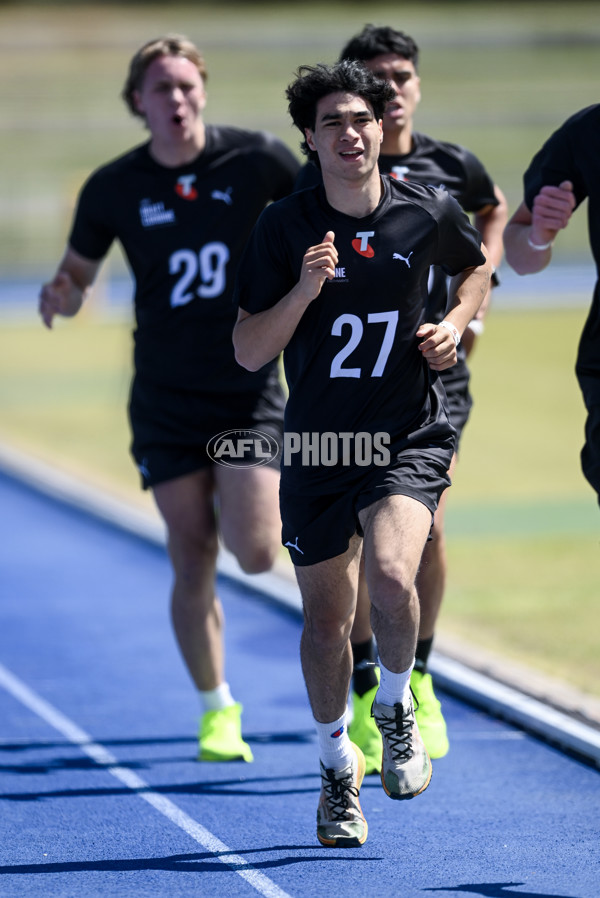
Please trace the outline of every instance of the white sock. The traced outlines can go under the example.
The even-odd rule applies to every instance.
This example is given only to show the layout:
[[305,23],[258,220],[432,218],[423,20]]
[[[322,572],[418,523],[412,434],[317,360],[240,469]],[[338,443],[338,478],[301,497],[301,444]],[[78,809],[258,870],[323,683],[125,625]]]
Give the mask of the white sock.
[[225,681],[214,689],[206,691],[199,691],[199,694],[203,712],[214,710],[221,710],[226,707],[233,705],[235,703],[230,690],[229,684]]
[[379,657],[380,675],[380,681],[379,688],[374,699],[378,703],[390,706],[400,703],[404,705],[410,699],[410,678],[414,666],[414,662],[406,671],[399,673],[395,673],[389,670],[384,666]]
[[326,769],[332,768],[339,771],[353,761],[353,752],[347,731],[347,710],[339,719],[330,723],[320,723],[314,720],[318,738],[320,759]]

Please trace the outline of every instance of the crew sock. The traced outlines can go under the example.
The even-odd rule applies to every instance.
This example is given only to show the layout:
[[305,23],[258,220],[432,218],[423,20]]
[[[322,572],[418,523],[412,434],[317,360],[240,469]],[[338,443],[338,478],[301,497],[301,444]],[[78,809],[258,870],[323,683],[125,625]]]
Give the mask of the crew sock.
[[405,705],[410,697],[410,678],[414,664],[405,671],[400,673],[395,673],[389,670],[381,663],[381,659],[379,659],[380,673],[380,681],[379,688],[374,699],[377,703],[389,706],[393,706],[398,703]]
[[376,652],[374,640],[372,636],[370,639],[364,642],[356,644],[352,644],[353,662],[354,666],[353,671],[353,690],[361,697],[378,683],[375,667],[376,661]]
[[200,700],[202,705],[202,709],[204,713],[208,711],[219,710],[232,705],[235,703],[230,690],[229,684],[225,681],[214,689],[206,691],[199,691]]
[[320,723],[315,720],[315,724],[319,746],[319,755],[324,767],[339,770],[346,766],[351,762],[353,754],[347,731],[346,719],[347,715],[345,711],[340,718],[330,723]]
[[428,660],[432,648],[434,636],[432,636],[426,639],[419,639],[417,643],[415,657],[415,669],[420,673],[425,674],[427,671]]

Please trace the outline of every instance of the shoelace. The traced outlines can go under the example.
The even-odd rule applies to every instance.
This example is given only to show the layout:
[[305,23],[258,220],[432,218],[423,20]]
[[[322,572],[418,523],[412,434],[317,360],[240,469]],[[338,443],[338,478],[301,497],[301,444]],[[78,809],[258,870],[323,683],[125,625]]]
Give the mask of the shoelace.
[[395,714],[393,718],[383,717],[376,718],[377,725],[387,741],[394,761],[399,762],[407,761],[413,756],[412,739],[413,713],[409,703],[405,712],[403,705],[399,703],[394,706]]
[[334,820],[343,820],[347,817],[345,813],[350,804],[348,794],[358,798],[359,794],[359,790],[353,785],[353,776],[352,772],[338,779],[333,769],[326,769],[322,775],[323,784],[327,798],[327,803]]

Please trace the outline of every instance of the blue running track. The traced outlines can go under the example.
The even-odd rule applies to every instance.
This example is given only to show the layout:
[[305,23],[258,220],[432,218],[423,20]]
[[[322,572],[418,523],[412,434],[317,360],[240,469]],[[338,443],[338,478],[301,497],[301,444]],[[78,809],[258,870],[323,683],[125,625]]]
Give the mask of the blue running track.
[[348,850],[325,849],[315,839],[315,814],[319,791],[317,750],[298,659],[299,615],[234,579],[222,575],[218,583],[227,619],[228,674],[234,694],[244,704],[244,732],[254,751],[255,763],[202,764],[195,761],[198,703],[177,652],[168,617],[170,570],[163,547],[42,494],[12,477],[0,473],[0,592],[2,603],[0,634],[0,898],[50,898],[54,896],[248,898],[324,898],[415,898],[429,895],[540,898],[598,898],[600,894],[600,775],[595,767],[442,692],[451,742],[450,755],[434,763],[432,783],[424,794],[411,802],[390,802],[376,777],[366,778],[360,797],[371,832],[363,848]]

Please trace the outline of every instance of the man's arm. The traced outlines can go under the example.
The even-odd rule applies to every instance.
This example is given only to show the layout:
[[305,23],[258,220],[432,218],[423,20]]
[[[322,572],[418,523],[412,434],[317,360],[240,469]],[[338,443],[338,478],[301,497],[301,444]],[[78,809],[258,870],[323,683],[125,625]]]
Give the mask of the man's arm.
[[495,268],[499,266],[502,260],[503,252],[503,234],[508,218],[508,204],[501,190],[495,184],[494,191],[499,205],[487,205],[476,213],[474,217],[474,225],[480,234],[488,252],[490,261]]
[[572,182],[564,181],[557,187],[545,185],[534,199],[532,211],[523,201],[511,218],[504,232],[504,242],[506,259],[516,272],[521,275],[540,272],[549,264],[552,254],[552,245],[559,230],[566,228],[576,204]]
[[[474,217],[474,226],[478,231],[489,253],[489,257],[494,269],[498,268],[502,260],[503,254],[503,233],[508,220],[508,205],[504,195],[497,185],[494,185],[494,192],[498,202],[497,206],[487,205],[476,213]],[[483,330],[483,322],[489,306],[494,283],[493,278],[487,293],[475,317],[463,333],[462,342],[468,356],[472,350],[478,334]]]
[[486,257],[486,262],[478,267],[466,269],[452,278],[449,285],[449,308],[443,322],[438,325],[425,323],[419,327],[416,335],[423,340],[419,347],[431,368],[438,371],[445,370],[455,364],[457,359],[456,348],[461,336],[477,312],[488,293],[493,267],[486,247],[482,243],[481,250]]
[[323,243],[309,248],[304,257],[299,281],[291,291],[270,308],[252,315],[240,307],[233,333],[233,340],[236,360],[243,367],[251,371],[258,370],[281,353],[293,335],[299,322],[310,303],[319,296],[324,281],[334,277],[338,256],[334,243],[334,232],[328,231],[324,238]]
[[39,297],[39,312],[45,326],[51,330],[54,316],[59,315],[67,317],[72,317],[79,311],[94,281],[102,260],[98,261],[87,259],[68,247],[59,265],[53,280],[42,286]]

